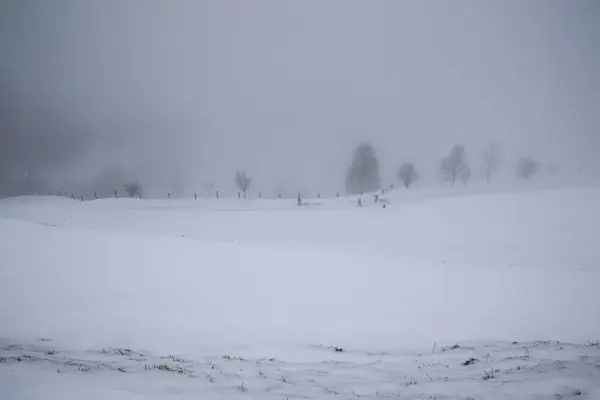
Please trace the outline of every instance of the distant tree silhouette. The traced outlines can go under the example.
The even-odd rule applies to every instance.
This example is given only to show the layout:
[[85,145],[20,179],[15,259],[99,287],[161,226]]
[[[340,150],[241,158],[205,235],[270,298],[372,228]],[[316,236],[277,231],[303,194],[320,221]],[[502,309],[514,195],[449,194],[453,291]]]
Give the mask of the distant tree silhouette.
[[346,179],[346,191],[350,194],[364,193],[365,191],[372,192],[380,189],[379,164],[373,146],[367,143],[362,143],[354,150],[352,162],[347,172]]
[[142,191],[141,185],[136,181],[134,182],[130,182],[125,184],[124,187],[125,191],[129,197],[133,198],[142,196],[141,195]]
[[535,174],[536,174],[539,168],[539,163],[533,159],[528,157],[525,157],[520,159],[517,165],[516,172],[517,176],[524,179],[528,179]]
[[461,145],[455,145],[451,150],[448,156],[443,159],[442,158],[441,169],[444,178],[451,181],[454,187],[457,178],[462,178],[466,174],[470,174],[469,166],[468,166],[465,147]]
[[203,184],[204,189],[208,192],[208,197],[211,198],[212,194],[212,190],[213,190],[215,185],[211,182],[207,182]]
[[489,185],[491,179],[492,171],[496,170],[499,162],[500,156],[500,149],[498,143],[492,142],[484,149],[483,156],[484,165],[486,170],[486,180]]
[[237,186],[242,192],[244,196],[245,199],[246,197],[247,191],[249,188],[252,182],[252,178],[247,175],[245,171],[238,171],[236,174],[235,181]]
[[465,184],[467,183],[471,176],[471,170],[469,166],[467,165],[463,172],[459,176],[462,183]]
[[411,184],[417,181],[418,177],[414,164],[410,162],[406,162],[401,165],[398,171],[398,176],[399,180],[403,183],[406,188],[409,188]]

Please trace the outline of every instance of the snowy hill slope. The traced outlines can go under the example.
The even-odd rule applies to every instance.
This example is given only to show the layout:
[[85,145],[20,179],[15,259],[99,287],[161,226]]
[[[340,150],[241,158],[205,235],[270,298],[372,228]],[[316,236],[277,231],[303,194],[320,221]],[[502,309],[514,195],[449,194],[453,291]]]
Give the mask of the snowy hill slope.
[[[125,398],[178,395],[182,398],[293,398],[363,397],[448,398],[502,398],[517,394],[571,396],[578,390],[591,398],[600,392],[600,354],[595,343],[600,334],[600,246],[596,245],[600,232],[600,189],[584,189],[446,196],[399,192],[384,195],[389,204],[384,210],[365,195],[363,208],[357,207],[355,198],[311,200],[309,206],[297,208],[294,200],[105,200],[82,202],[48,196],[0,200],[0,398],[51,398],[25,387],[28,382],[36,381],[41,389],[64,398],[64,389],[76,387],[85,398]],[[461,343],[460,348],[442,352],[442,344]],[[472,366],[460,365],[471,356],[480,360]],[[125,355],[101,349],[133,349]],[[185,372],[168,374],[178,364]],[[329,346],[344,348],[339,353]]]

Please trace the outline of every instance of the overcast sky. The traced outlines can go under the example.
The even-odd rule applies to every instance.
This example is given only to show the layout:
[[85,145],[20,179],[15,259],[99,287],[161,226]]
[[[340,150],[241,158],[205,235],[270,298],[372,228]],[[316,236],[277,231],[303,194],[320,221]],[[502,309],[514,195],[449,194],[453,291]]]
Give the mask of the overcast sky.
[[363,140],[373,144],[380,159],[382,180],[389,183],[401,161],[415,161],[425,177],[437,180],[436,163],[456,142],[466,145],[474,173],[479,173],[482,148],[492,140],[501,143],[507,165],[519,156],[532,156],[543,162],[576,164],[595,161],[600,147],[600,0],[560,1],[412,1],[156,0],[0,0],[0,155],[5,175],[27,164],[58,186],[89,181],[123,167],[127,179],[136,179],[161,189],[171,185],[196,186],[210,180],[223,189],[232,189],[234,171],[244,167],[254,178],[256,191],[343,191],[344,175],[354,147]]

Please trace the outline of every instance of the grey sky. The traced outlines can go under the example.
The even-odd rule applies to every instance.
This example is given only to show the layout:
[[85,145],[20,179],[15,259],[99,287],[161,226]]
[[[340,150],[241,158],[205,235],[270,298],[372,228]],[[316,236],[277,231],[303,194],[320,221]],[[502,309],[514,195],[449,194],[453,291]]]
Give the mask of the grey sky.
[[[199,186],[205,179],[231,190],[235,169],[244,168],[254,177],[256,191],[341,190],[352,149],[362,140],[371,142],[379,154],[383,182],[390,182],[400,162],[412,159],[429,179],[436,180],[436,161],[456,143],[465,143],[475,171],[480,168],[481,148],[493,140],[500,142],[509,161],[526,154],[547,162],[565,158],[571,163],[598,158],[600,116],[600,2],[593,0],[567,1],[272,1],[42,0],[3,0],[0,4],[0,88],[3,92],[1,132],[4,148],[19,148],[25,159],[48,152],[58,155],[44,174],[61,186],[93,180],[107,168],[124,167],[126,177],[154,183],[157,190],[180,185]],[[53,138],[17,146],[13,143],[38,135]]]

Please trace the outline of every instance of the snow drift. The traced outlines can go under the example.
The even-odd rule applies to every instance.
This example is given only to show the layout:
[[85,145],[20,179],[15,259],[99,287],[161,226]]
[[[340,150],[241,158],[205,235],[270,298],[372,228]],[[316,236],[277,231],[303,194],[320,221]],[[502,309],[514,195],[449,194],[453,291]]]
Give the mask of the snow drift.
[[[316,199],[300,209],[293,200],[105,200],[82,202],[50,197],[30,197],[0,200],[0,333],[12,358],[16,345],[23,349],[45,337],[57,348],[75,355],[111,347],[133,349],[141,353],[177,354],[186,359],[196,360],[243,350],[254,356],[289,357],[291,363],[322,356],[306,350],[307,346],[333,346],[345,349],[367,349],[371,352],[429,353],[434,344],[466,342],[493,344],[547,340],[593,344],[600,331],[600,303],[596,289],[600,276],[600,247],[595,244],[600,234],[600,190],[589,188],[497,194],[475,194],[467,196],[430,196],[397,192],[384,196],[389,203],[385,210],[365,195],[363,208],[356,207],[356,198]],[[19,371],[11,363],[0,366],[0,383]],[[13,398],[22,393],[12,384]],[[251,394],[240,388],[235,395]]]

